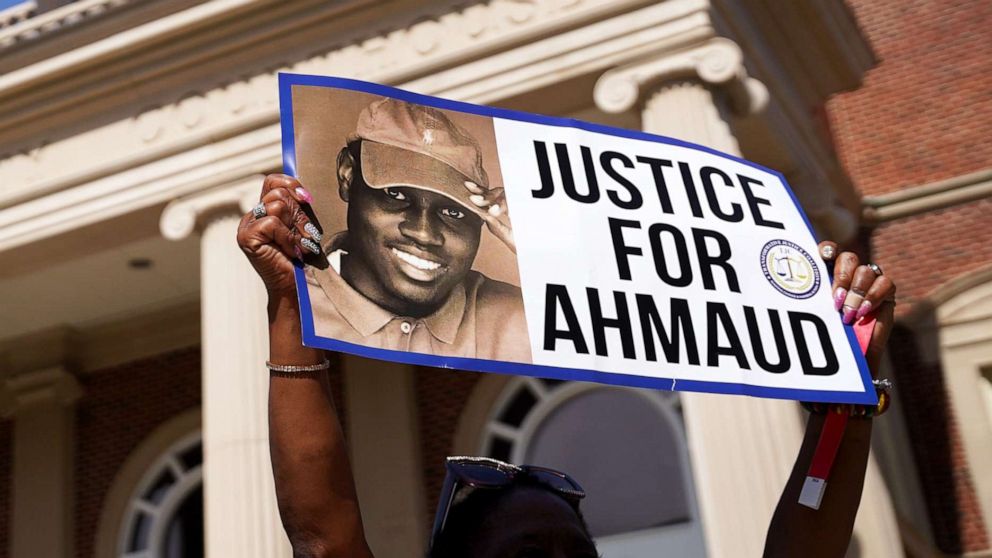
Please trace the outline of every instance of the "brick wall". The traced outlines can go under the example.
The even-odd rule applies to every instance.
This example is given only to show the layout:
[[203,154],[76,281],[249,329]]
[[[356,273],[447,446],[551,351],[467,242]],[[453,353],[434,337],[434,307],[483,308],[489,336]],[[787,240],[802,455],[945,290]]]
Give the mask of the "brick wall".
[[[879,58],[879,65],[868,72],[863,88],[834,97],[827,105],[829,121],[840,159],[863,195],[879,195],[992,167],[992,143],[984,138],[992,123],[992,61],[988,45],[992,44],[992,3],[978,0],[848,0],[860,24]],[[937,546],[946,553],[957,553],[989,549],[989,534],[985,532],[972,481],[974,474],[987,474],[969,470],[964,458],[961,436],[942,380],[946,371],[919,358],[918,343],[931,341],[916,338],[908,327],[895,333],[889,348],[895,363],[904,413]],[[880,262],[899,285],[899,315],[905,319],[912,306],[949,281],[992,264],[992,200],[986,200],[890,222],[873,231],[869,239],[873,260]]]
[[876,229],[872,239],[872,248],[875,259],[884,263],[885,271],[897,279],[900,316],[904,315],[914,303],[923,300],[935,290],[952,279],[989,266],[992,262],[992,198],[955,207],[931,212],[888,223]]
[[984,139],[992,123],[992,57],[988,54],[992,40],[992,3],[984,0],[848,0],[863,31],[870,41],[880,63],[868,72],[863,88],[833,98],[828,105],[831,124],[842,161],[862,193],[872,195],[972,172],[992,166],[992,143]]
[[134,362],[85,375],[80,380],[85,394],[77,405],[76,422],[75,505],[76,557],[87,558],[93,557],[95,537],[104,499],[116,474],[134,448],[159,425],[177,415],[200,404],[200,348],[191,348]]

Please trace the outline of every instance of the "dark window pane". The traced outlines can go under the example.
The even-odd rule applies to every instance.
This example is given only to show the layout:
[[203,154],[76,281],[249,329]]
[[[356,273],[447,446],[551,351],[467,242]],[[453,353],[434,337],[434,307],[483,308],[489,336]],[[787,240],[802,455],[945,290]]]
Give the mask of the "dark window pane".
[[490,443],[490,448],[488,454],[490,457],[504,461],[509,461],[512,451],[512,443],[509,441],[501,438],[493,437]]
[[139,512],[133,525],[128,547],[128,551],[136,551],[145,550],[147,547],[152,524],[152,519],[143,512]]
[[204,554],[204,537],[203,496],[202,485],[187,495],[176,513],[171,519],[164,542],[164,546],[160,555],[166,558],[202,558]]
[[175,477],[170,469],[165,469],[142,497],[147,501],[151,503],[158,504],[162,501],[167,493],[175,482]]
[[180,460],[183,464],[186,470],[190,470],[202,464],[203,460],[202,453],[202,446],[198,444],[183,452],[180,456]]
[[500,416],[499,420],[504,423],[518,428],[522,423],[527,415],[537,402],[536,398],[529,389],[520,388]]

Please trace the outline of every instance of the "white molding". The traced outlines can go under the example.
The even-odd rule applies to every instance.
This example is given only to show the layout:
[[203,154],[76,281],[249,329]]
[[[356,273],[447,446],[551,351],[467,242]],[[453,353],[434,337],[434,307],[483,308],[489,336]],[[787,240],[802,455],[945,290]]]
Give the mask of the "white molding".
[[921,185],[902,188],[894,192],[873,196],[864,196],[863,201],[863,217],[869,224],[879,224],[949,207],[992,197],[992,167],[979,171]]

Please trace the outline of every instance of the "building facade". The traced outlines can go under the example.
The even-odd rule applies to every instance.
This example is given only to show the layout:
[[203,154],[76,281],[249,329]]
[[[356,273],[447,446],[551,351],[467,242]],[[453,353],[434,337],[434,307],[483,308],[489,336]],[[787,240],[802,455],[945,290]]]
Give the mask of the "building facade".
[[[261,175],[282,170],[276,77],[280,71],[353,77],[464,101],[581,119],[673,136],[753,160],[784,172],[820,235],[859,247],[901,278],[900,326],[888,366],[900,385],[896,410],[879,423],[851,556],[936,556],[989,554],[992,447],[990,253],[988,148],[978,134],[990,117],[988,62],[979,48],[988,37],[988,9],[977,2],[907,7],[895,2],[716,0],[335,0],[79,0],[4,0],[0,4],[0,367],[0,557],[68,557],[291,556],[275,504],[266,440],[265,294],[234,242],[237,220],[257,199]],[[338,411],[347,434],[370,544],[384,558],[422,555],[447,454],[478,454],[556,465],[575,473],[591,492],[586,513],[605,557],[654,556],[660,546],[677,556],[760,556],[769,519],[798,449],[803,417],[794,403],[698,394],[673,394],[410,367],[336,355],[332,377]]]

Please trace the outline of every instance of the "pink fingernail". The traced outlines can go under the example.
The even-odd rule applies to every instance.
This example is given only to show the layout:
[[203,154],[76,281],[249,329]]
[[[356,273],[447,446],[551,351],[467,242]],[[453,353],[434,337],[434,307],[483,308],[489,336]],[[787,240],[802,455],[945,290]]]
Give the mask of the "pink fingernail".
[[295,190],[296,194],[301,198],[307,203],[312,203],[313,199],[311,194],[307,190],[302,187],[297,187]]
[[870,301],[864,300],[858,309],[856,315],[855,320],[861,320],[865,316],[870,313],[872,309],[872,305]]
[[301,250],[299,246],[294,246],[294,250],[296,257],[297,260],[301,260],[303,259],[303,255]]
[[843,324],[850,324],[854,321],[856,314],[856,309],[849,307],[844,307],[843,316]]
[[843,288],[839,288],[835,290],[834,297],[835,310],[840,311],[847,296],[847,290]]

